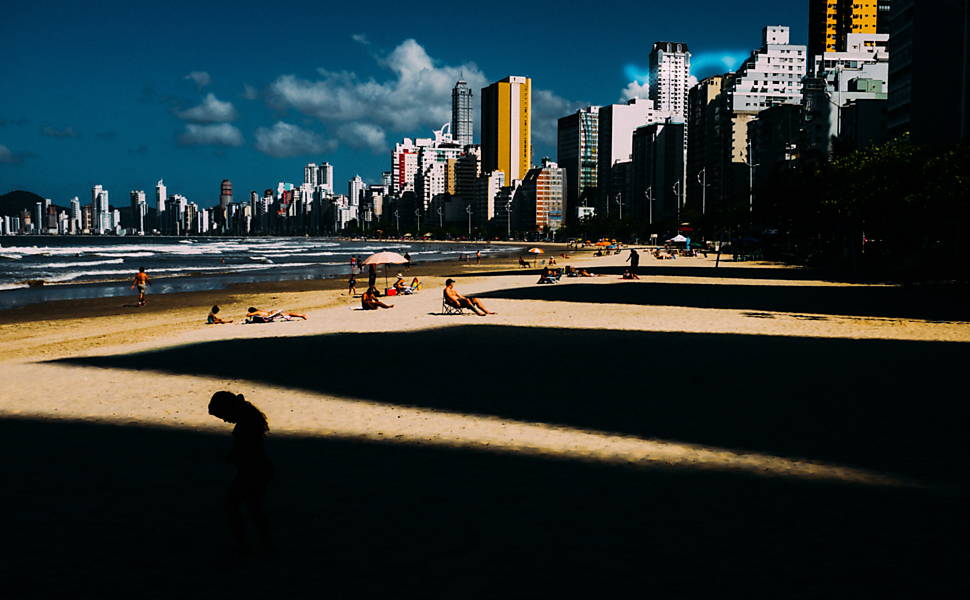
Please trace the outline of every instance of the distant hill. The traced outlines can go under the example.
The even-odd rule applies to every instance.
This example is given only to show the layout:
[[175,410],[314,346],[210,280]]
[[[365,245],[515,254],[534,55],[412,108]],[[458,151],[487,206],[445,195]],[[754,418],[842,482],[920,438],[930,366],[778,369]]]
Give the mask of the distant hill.
[[[33,210],[36,202],[43,202],[44,198],[38,195],[28,191],[16,190],[0,196],[0,216],[18,216],[21,210],[25,209],[29,211]],[[58,205],[59,210],[65,208]]]

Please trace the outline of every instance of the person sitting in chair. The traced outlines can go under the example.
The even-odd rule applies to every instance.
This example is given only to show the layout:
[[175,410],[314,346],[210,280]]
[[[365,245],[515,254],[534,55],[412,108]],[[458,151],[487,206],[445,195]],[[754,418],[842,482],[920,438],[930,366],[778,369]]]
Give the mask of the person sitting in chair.
[[394,307],[394,305],[388,305],[378,300],[378,294],[376,289],[374,286],[370,286],[361,296],[362,310],[376,310],[379,308],[389,309]]
[[402,274],[398,273],[397,275],[397,279],[393,285],[393,288],[396,290],[398,295],[408,295],[414,293],[411,287],[406,283]]
[[455,280],[448,278],[445,283],[445,287],[443,291],[443,298],[445,303],[455,308],[469,308],[479,316],[483,316],[496,313],[487,310],[478,298],[470,298],[460,295],[454,287]]
[[518,259],[518,263],[520,267],[527,268],[531,267],[531,265],[520,256]]

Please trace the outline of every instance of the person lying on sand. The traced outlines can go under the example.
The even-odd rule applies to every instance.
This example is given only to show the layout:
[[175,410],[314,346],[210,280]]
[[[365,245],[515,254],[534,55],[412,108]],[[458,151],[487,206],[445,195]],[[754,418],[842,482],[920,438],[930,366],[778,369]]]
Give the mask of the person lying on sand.
[[249,307],[247,310],[246,322],[251,323],[267,323],[279,320],[289,321],[297,318],[305,320],[309,317],[305,314],[290,312],[285,312],[280,310],[268,311],[260,310],[254,307]]
[[232,320],[225,320],[217,316],[220,311],[219,305],[214,305],[211,309],[207,317],[207,324],[225,324],[232,323]]
[[496,313],[487,310],[478,298],[469,298],[461,295],[454,288],[455,279],[446,279],[443,295],[445,303],[456,308],[468,308],[480,316],[483,316]]
[[379,308],[389,309],[394,307],[394,305],[388,305],[378,300],[377,291],[375,287],[371,286],[361,295],[361,302],[363,310],[376,310]]

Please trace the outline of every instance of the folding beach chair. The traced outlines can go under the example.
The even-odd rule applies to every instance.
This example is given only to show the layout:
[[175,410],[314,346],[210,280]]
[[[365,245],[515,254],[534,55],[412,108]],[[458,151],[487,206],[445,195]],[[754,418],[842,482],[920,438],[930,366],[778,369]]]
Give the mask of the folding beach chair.
[[463,308],[452,305],[447,302],[445,297],[443,293],[442,298],[442,305],[441,314],[446,315],[459,315],[464,314]]

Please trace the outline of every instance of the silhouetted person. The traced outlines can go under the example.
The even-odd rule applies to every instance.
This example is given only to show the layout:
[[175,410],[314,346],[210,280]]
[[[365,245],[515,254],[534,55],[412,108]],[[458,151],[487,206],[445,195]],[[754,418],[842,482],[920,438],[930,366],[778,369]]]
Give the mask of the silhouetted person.
[[627,259],[625,259],[631,263],[631,273],[636,274],[638,269],[639,261],[639,255],[635,249],[631,247],[630,253]]
[[137,288],[137,299],[139,308],[147,303],[146,292],[147,286],[150,285],[150,279],[146,272],[144,267],[141,267],[133,278],[132,289]]
[[266,491],[273,474],[273,467],[265,452],[264,437],[269,430],[267,418],[256,406],[245,400],[244,395],[219,390],[212,397],[208,406],[208,413],[234,425],[232,450],[227,460],[236,466],[238,472],[229,487],[225,500],[225,506],[233,535],[241,553],[247,553],[246,526],[242,509],[245,505],[265,549],[272,550],[272,542],[264,502]]

